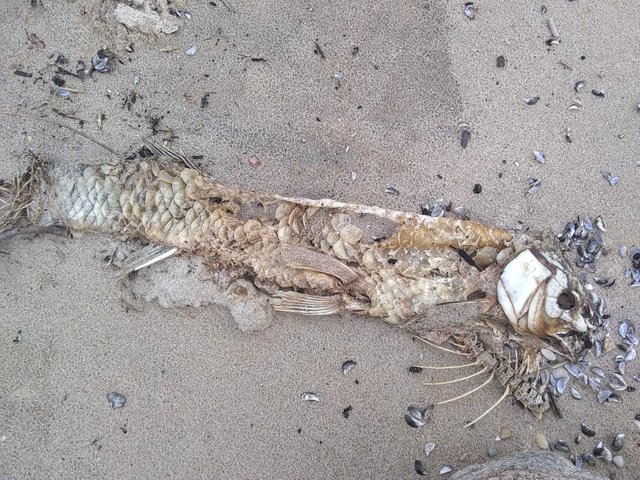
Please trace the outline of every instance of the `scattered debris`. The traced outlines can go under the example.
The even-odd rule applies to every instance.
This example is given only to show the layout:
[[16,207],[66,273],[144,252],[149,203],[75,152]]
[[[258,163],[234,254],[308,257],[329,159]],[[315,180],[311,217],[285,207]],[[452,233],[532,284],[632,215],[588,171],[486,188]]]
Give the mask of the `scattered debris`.
[[346,419],[348,419],[353,408],[350,404],[349,406],[348,406],[342,410],[342,416]]
[[27,40],[37,49],[44,49],[45,47],[45,43],[34,33],[32,33],[26,32],[27,36]]
[[407,408],[407,412],[404,416],[405,421],[410,427],[414,428],[418,428],[424,426],[429,419],[431,413],[434,407],[435,406],[431,404],[423,409],[415,406],[410,406]]
[[423,476],[427,475],[427,471],[422,461],[420,460],[415,460],[414,465],[415,472],[419,475]]
[[256,169],[260,167],[262,164],[261,160],[256,156],[254,155],[250,156],[247,161],[250,166]]
[[304,392],[301,396],[301,400],[304,402],[319,402],[320,400],[319,396],[312,392]]
[[619,182],[619,178],[620,177],[612,175],[610,172],[606,171],[605,170],[602,174],[603,178],[609,182],[609,183],[612,187],[616,186]]
[[567,143],[572,143],[573,141],[573,136],[571,128],[567,128],[565,132],[564,138]]
[[584,423],[582,423],[581,426],[581,432],[585,435],[589,437],[593,437],[597,434],[596,433],[595,429]]
[[13,338],[13,343],[17,344],[18,343],[21,341],[22,337],[22,329],[18,330],[16,335],[14,339]]
[[532,96],[530,97],[526,97],[524,98],[524,102],[528,105],[535,105],[540,99],[540,97],[538,96]]
[[193,56],[197,53],[198,49],[197,45],[193,45],[185,51],[186,55]]
[[440,468],[439,473],[440,475],[444,475],[452,472],[453,471],[453,467],[450,465],[445,465]]
[[353,360],[346,360],[342,365],[341,370],[343,375],[348,375],[351,371],[357,364],[357,362]]
[[525,191],[525,196],[529,196],[535,194],[540,189],[542,184],[541,180],[531,177],[527,180],[528,188],[526,192]]
[[111,392],[106,395],[107,400],[113,409],[119,409],[124,407],[126,403],[126,399],[124,395],[116,392]]
[[482,191],[482,185],[478,183],[473,186],[473,193],[476,194],[480,194]]
[[586,86],[586,81],[582,80],[578,81],[577,81],[574,86],[574,90],[577,94],[578,93]]
[[431,443],[426,443],[424,446],[424,451],[426,456],[429,456],[430,454],[434,449],[436,445],[435,444],[430,442]]
[[476,8],[473,2],[469,1],[464,4],[464,12],[465,16],[471,20],[475,19],[476,13]]
[[537,161],[541,164],[544,164],[545,162],[545,157],[544,153],[540,150],[537,150],[533,152],[533,154],[536,160]]
[[401,193],[396,188],[392,187],[387,187],[384,192],[384,193],[393,195],[397,196]]
[[32,78],[30,77],[34,76],[30,73],[19,70],[15,70],[14,73],[15,75],[28,78]]
[[604,90],[599,89],[595,88],[596,89],[592,89],[591,93],[595,96],[597,97],[604,98],[605,97],[605,93]]
[[499,68],[504,68],[506,65],[506,60],[504,56],[502,55],[501,55],[496,58],[496,67]]
[[560,44],[560,37],[559,32],[557,28],[553,19],[554,18],[550,18],[547,20],[547,24],[552,37],[552,38],[547,41],[548,45],[556,45]]
[[314,43],[314,54],[319,55],[321,59],[325,59],[326,58],[324,53],[322,49],[317,40]]

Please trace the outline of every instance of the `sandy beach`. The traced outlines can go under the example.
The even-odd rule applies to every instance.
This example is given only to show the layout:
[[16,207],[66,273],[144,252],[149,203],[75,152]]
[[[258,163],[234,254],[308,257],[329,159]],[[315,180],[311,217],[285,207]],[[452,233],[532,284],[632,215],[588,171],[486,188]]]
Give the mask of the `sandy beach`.
[[[143,136],[169,141],[222,184],[298,197],[326,198],[415,212],[441,198],[466,209],[471,219],[505,228],[557,232],[577,216],[604,217],[607,252],[598,262],[597,275],[616,277],[613,287],[597,289],[606,299],[614,341],[620,321],[640,322],[640,293],[623,274],[631,261],[617,254],[620,244],[630,250],[640,243],[640,127],[640,8],[637,2],[505,2],[478,0],[474,20],[463,14],[464,2],[393,1],[363,2],[302,2],[238,0],[174,3],[168,24],[178,27],[174,33],[156,35],[126,28],[115,17],[116,0],[8,0],[0,17],[2,111],[43,115],[89,134],[125,157],[140,151]],[[497,381],[462,401],[435,408],[432,422],[414,430],[403,421],[408,405],[425,405],[463,393],[480,382],[428,388],[421,384],[440,375],[408,372],[411,364],[452,365],[460,358],[428,347],[384,323],[353,315],[309,317],[278,313],[263,332],[242,332],[197,259],[178,257],[154,265],[127,282],[118,282],[106,258],[122,245],[116,237],[85,234],[72,240],[53,236],[17,237],[0,244],[0,479],[102,478],[358,479],[417,478],[414,461],[422,460],[431,479],[448,463],[454,471],[514,452],[538,449],[533,438],[539,432],[551,443],[566,440],[573,455],[590,452],[600,440],[609,445],[616,434],[625,433],[624,469],[602,460],[584,468],[612,479],[640,479],[640,432],[633,420],[640,412],[639,392],[622,392],[623,403],[598,403],[594,390],[580,385],[581,401],[566,393],[557,400],[563,418],[548,413],[541,421],[507,400],[472,429],[462,429],[503,394]],[[9,178],[26,167],[29,151],[58,164],[97,163],[114,157],[96,143],[55,125],[0,115],[0,178]],[[108,72],[76,76],[102,48],[113,52]],[[105,396],[114,390],[127,397],[124,408],[112,409]],[[627,364],[628,384],[638,388],[639,360]],[[594,427],[597,436],[575,443],[582,421]],[[593,362],[613,372],[616,348]],[[553,19],[562,41],[549,46],[548,18]],[[461,147],[460,122],[468,123],[471,135],[467,148]],[[358,364],[347,376],[341,373],[342,362],[351,359]],[[541,181],[539,190],[526,196],[530,177]],[[301,402],[301,393],[316,392],[320,402]],[[502,426],[512,430],[511,438],[496,441]],[[614,187],[603,176],[603,171],[620,178]],[[428,457],[422,449],[428,441],[437,445]],[[544,165],[534,159],[536,149],[545,152]],[[573,86],[583,79],[587,85],[577,94]],[[540,97],[532,106],[523,99]]]

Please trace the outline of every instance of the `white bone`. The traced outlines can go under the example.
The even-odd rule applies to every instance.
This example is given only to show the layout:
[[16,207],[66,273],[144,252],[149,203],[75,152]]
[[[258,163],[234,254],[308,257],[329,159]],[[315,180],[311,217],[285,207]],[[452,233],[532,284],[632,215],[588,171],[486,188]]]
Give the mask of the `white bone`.
[[[551,271],[544,266],[529,250],[525,250],[510,262],[506,266],[500,278],[503,287],[515,313],[516,318],[522,317],[526,312],[529,304],[538,287],[547,279],[552,275]],[[501,306],[505,309],[505,302],[500,301]]]

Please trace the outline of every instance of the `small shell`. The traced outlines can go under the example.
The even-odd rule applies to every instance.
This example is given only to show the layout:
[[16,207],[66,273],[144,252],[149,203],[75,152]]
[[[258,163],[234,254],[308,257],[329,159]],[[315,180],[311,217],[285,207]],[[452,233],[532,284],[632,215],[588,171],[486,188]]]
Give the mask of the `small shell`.
[[581,432],[585,435],[589,437],[593,437],[596,435],[596,431],[591,427],[588,425],[582,422],[581,427]]
[[542,348],[540,352],[544,358],[545,358],[551,362],[552,362],[556,361],[557,357],[555,353],[548,349],[544,348]]
[[453,467],[450,465],[445,465],[440,468],[439,473],[440,475],[444,475],[449,473],[453,471]]
[[606,97],[605,96],[605,94],[604,90],[596,88],[594,90],[593,88],[591,93],[595,96],[602,98]]
[[621,450],[624,446],[624,442],[625,434],[621,433],[617,434],[612,442],[612,445],[613,449],[617,451]]
[[609,384],[614,390],[619,391],[624,391],[626,390],[628,386],[626,382],[622,376],[618,374],[614,373],[609,376],[608,380]]
[[598,392],[597,397],[599,403],[603,403],[607,401],[611,396],[612,392],[608,390],[604,389]]
[[526,97],[524,98],[524,102],[528,105],[535,105],[540,99],[540,97],[538,96],[532,96],[530,97]]
[[541,187],[542,183],[539,179],[533,178],[529,178],[527,181],[528,184],[528,188],[526,192],[525,191],[525,196],[529,196],[535,194]]
[[422,419],[416,418],[408,414],[405,414],[404,417],[405,420],[408,425],[413,428],[419,428],[425,425],[425,423]]
[[464,14],[471,20],[475,19],[476,13],[476,9],[473,2],[469,1],[465,3],[464,8]]
[[426,443],[424,447],[424,451],[426,456],[429,456],[430,454],[434,449],[436,445],[435,444],[430,442],[431,443]]
[[185,51],[186,55],[192,56],[196,54],[198,49],[197,45],[194,45]]
[[575,82],[574,89],[576,93],[578,93],[585,87],[586,83],[586,81],[582,80]]
[[126,403],[126,399],[124,395],[116,392],[111,392],[106,395],[107,400],[113,409],[119,409],[124,407]]
[[346,360],[342,365],[341,370],[343,375],[348,375],[351,371],[357,364],[357,362],[352,360]]
[[305,392],[301,394],[301,400],[304,402],[319,402],[320,400],[319,396],[316,394],[312,392]]
[[422,461],[420,460],[415,460],[414,465],[414,469],[417,474],[423,476],[427,475],[427,471]]
[[384,192],[384,193],[389,194],[396,195],[396,196],[400,195],[400,191],[393,187],[387,187]]
[[579,400],[582,398],[581,395],[577,389],[574,388],[576,387],[571,387],[571,393],[572,397],[578,400]]
[[533,152],[533,154],[535,158],[540,164],[544,164],[546,160],[545,157],[544,153],[540,150],[537,150]]
[[627,336],[629,329],[629,323],[628,325],[627,321],[623,321],[620,325],[618,331],[620,336],[624,338]]

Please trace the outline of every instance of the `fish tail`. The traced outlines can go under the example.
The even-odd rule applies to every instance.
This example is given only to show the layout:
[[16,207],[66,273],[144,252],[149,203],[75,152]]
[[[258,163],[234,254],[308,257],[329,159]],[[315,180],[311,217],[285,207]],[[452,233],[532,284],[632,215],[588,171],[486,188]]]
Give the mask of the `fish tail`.
[[36,223],[39,219],[41,211],[39,199],[40,195],[40,186],[46,171],[42,161],[34,155],[31,158],[30,164],[25,172],[16,176],[10,180],[4,180],[0,179],[0,232],[26,224],[31,224]]

